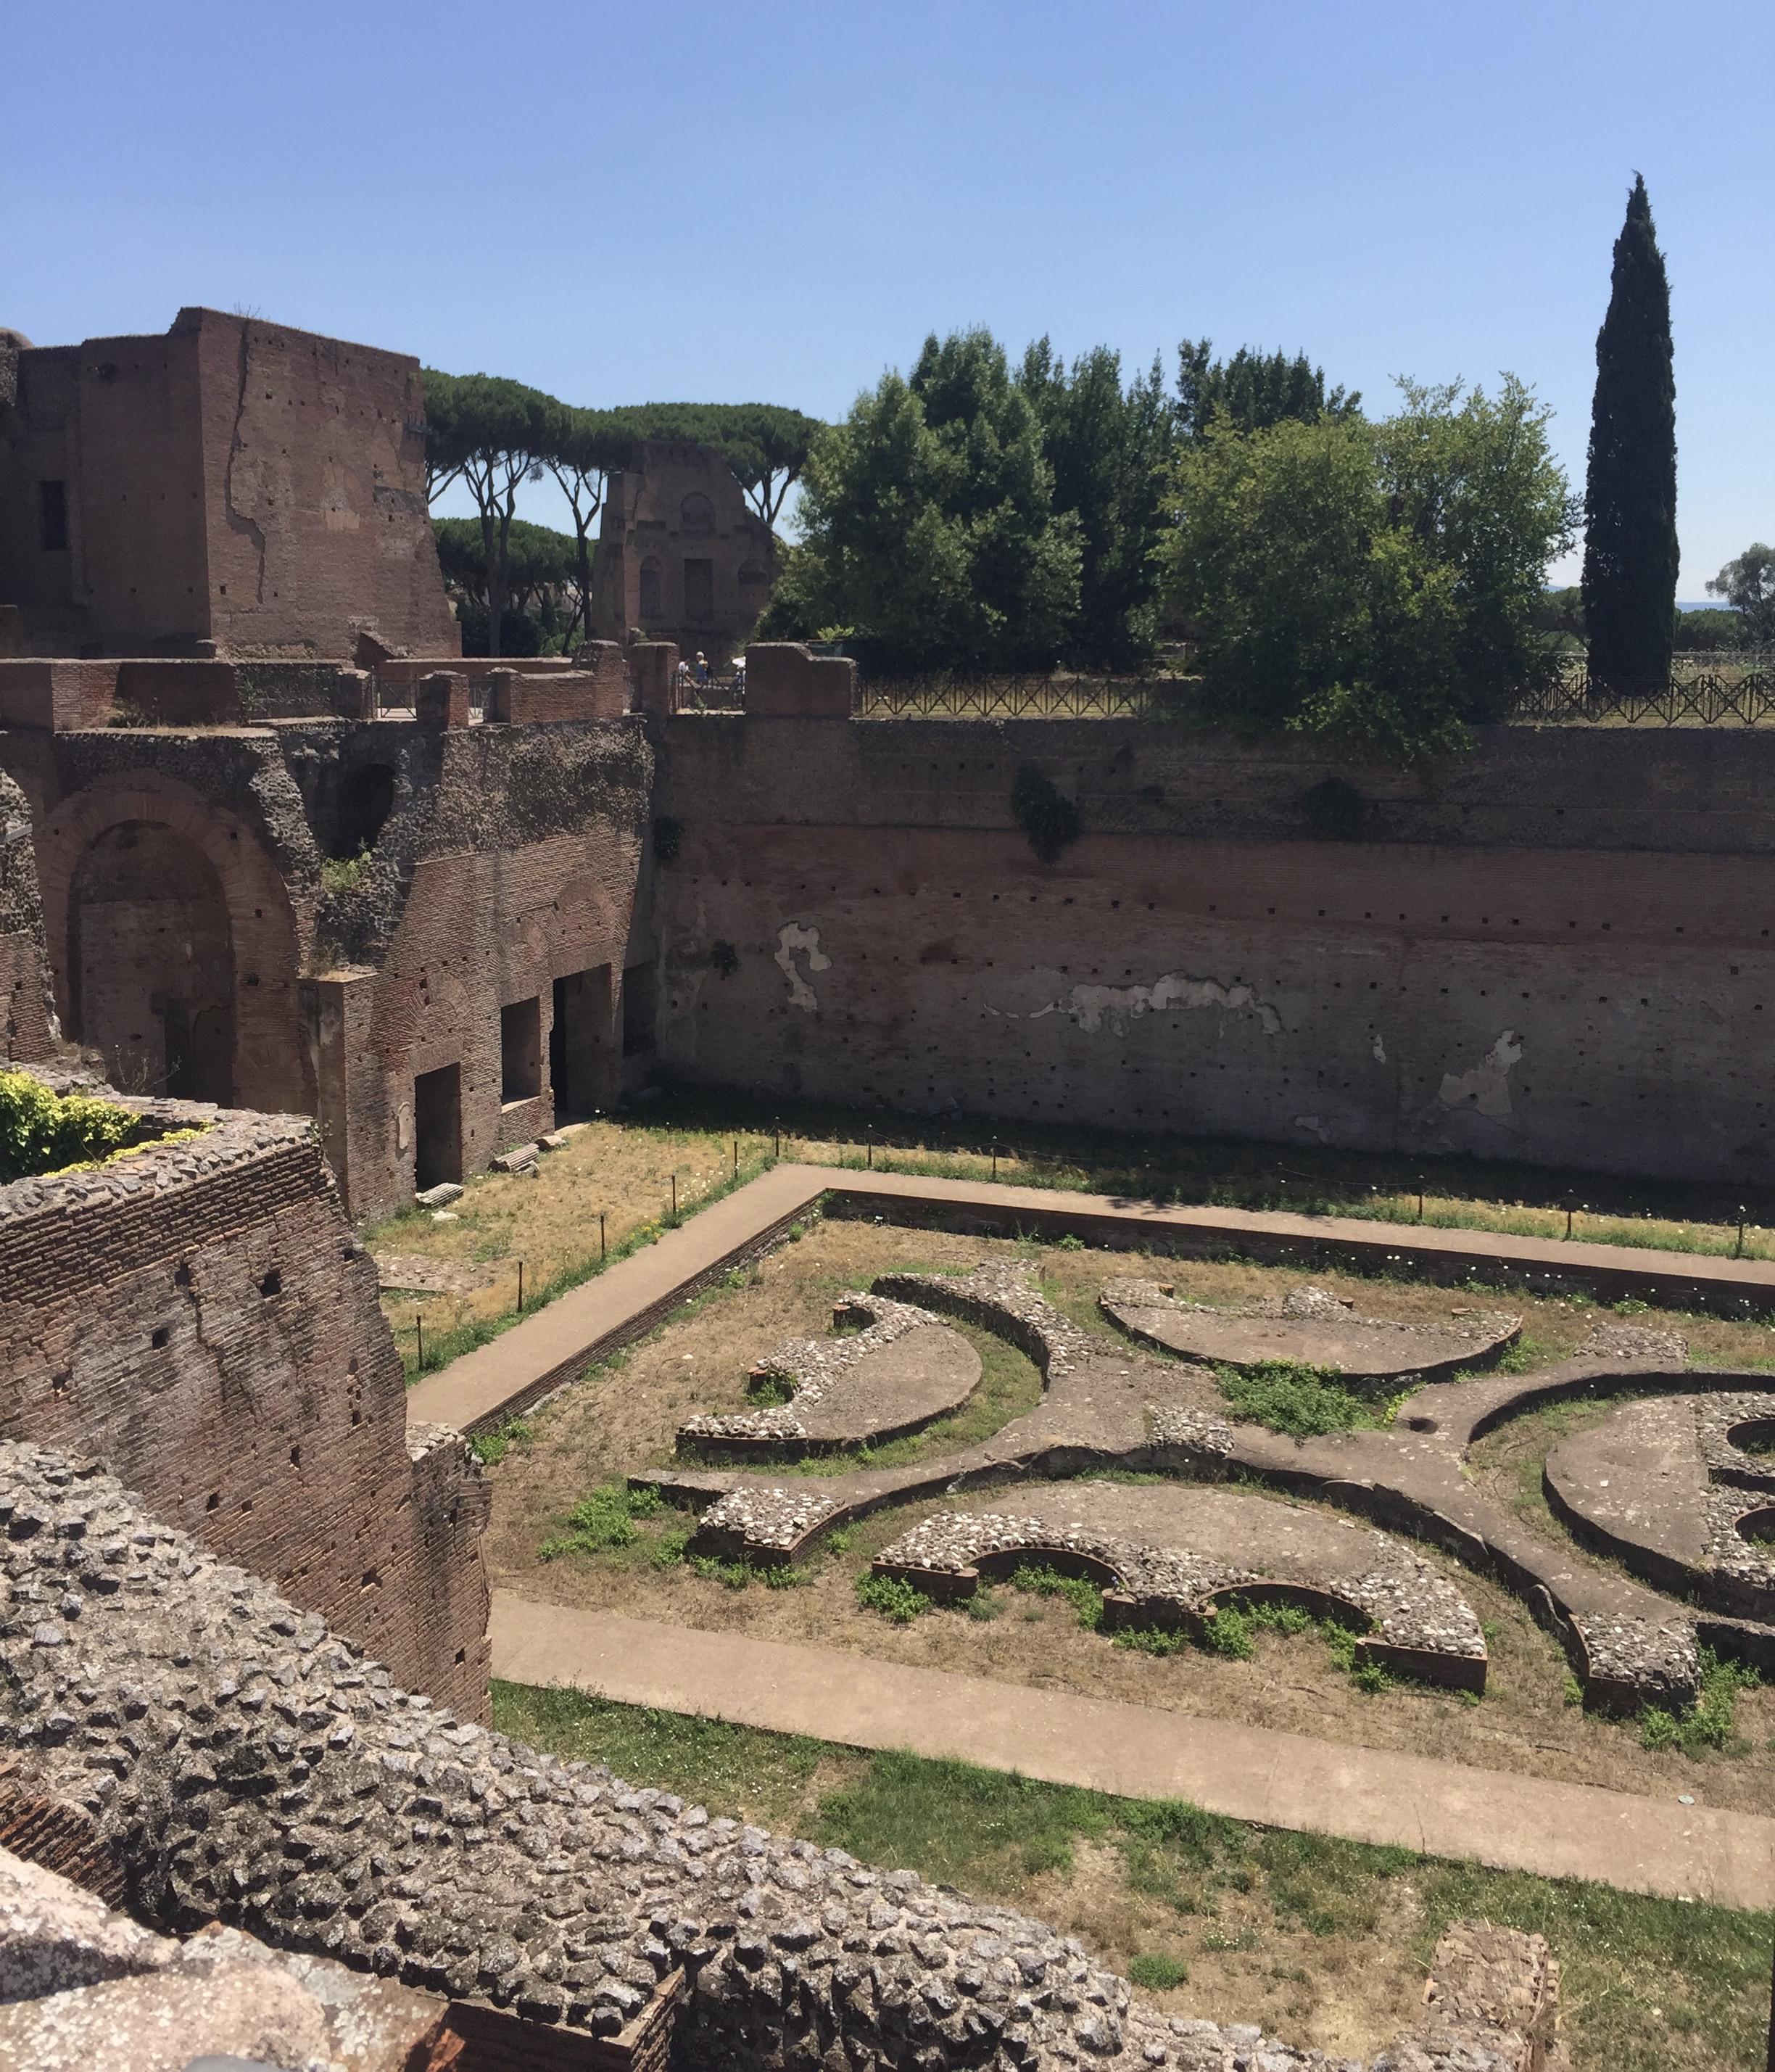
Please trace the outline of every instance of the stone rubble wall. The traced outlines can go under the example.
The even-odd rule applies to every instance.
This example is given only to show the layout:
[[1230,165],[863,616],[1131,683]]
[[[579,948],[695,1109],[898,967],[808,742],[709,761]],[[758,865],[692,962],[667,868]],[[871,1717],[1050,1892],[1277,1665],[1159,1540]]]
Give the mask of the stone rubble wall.
[[[388,1670],[262,1583],[153,1517],[112,1475],[47,1448],[0,1443],[0,1741],[33,1769],[43,1788],[88,1807],[129,1882],[132,1912],[166,1930],[218,1921],[270,1943],[586,2037],[619,2037],[686,1980],[672,2054],[685,2068],[988,2068],[1002,2072],[1088,2065],[1326,2072],[1337,2062],[1268,2042],[1258,2032],[1166,2018],[1136,2000],[1128,1984],[1037,1922],[804,1841],[787,1841],[589,1766],[540,1754],[399,1688]],[[1464,2072],[1524,2072],[1519,2034],[1474,2020],[1460,2034]],[[1421,2061],[1383,2055],[1372,2072]]]

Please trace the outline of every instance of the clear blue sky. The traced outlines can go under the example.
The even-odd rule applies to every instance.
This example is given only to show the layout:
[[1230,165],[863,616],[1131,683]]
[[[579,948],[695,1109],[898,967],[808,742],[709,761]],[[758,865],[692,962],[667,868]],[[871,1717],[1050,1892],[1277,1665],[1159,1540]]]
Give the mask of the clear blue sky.
[[190,0],[14,9],[4,35],[7,142],[0,175],[0,317],[42,343],[163,328],[181,303],[205,303],[523,379],[577,402],[771,399],[832,416],[935,329],[985,323],[1015,347],[1046,331],[1066,353],[1107,341],[1139,363],[1186,335],[1305,349],[1377,405],[1399,372],[1430,380],[1518,372],[1555,407],[1558,449],[1580,483],[1596,330],[1631,171],[1645,171],[1674,284],[1684,598],[1752,538],[1775,539],[1775,6],[1626,1],[1198,5],[1193,0],[640,0],[429,1],[313,0],[275,9]]

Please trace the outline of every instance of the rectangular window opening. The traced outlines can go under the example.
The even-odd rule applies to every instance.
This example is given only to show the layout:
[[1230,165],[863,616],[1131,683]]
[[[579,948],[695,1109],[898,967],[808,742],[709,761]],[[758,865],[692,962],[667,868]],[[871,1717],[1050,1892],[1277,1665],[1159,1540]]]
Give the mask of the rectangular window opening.
[[68,546],[68,512],[65,482],[57,479],[39,482],[39,536],[40,549],[44,552],[67,552]]
[[444,1182],[460,1182],[462,1177],[461,1077],[459,1064],[453,1064],[418,1075],[414,1083],[415,1187],[419,1193]]
[[540,1026],[540,999],[535,997],[506,1005],[501,1009],[501,1100],[505,1104],[535,1099],[541,1092]]

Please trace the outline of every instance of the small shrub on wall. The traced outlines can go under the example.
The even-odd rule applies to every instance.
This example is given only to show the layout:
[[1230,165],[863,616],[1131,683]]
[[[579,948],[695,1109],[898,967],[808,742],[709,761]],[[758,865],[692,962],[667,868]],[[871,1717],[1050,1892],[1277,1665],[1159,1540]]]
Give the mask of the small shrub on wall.
[[129,1111],[80,1092],[60,1096],[28,1074],[0,1071],[0,1184],[56,1171],[74,1165],[101,1160],[125,1148],[138,1126],[138,1118]]
[[1065,848],[1079,837],[1082,824],[1079,807],[1062,795],[1044,774],[1027,766],[1019,771],[1012,794],[1012,812],[1041,862],[1052,865]]

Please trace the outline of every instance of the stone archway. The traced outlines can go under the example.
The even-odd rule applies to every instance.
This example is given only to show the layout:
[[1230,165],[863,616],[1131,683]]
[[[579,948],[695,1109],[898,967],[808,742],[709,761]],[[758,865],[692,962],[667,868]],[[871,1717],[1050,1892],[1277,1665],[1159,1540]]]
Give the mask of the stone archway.
[[[296,997],[301,954],[296,917],[284,878],[249,824],[176,779],[139,770],[102,779],[71,794],[43,818],[36,833],[44,920],[59,1008],[71,1034],[119,1059],[153,1090],[187,1093],[262,1111],[314,1113],[313,1075]],[[113,970],[102,945],[121,944],[132,969]],[[166,1046],[168,1007],[174,1044]]]
[[103,1055],[108,1079],[126,1091],[228,1104],[234,1099],[234,956],[228,912],[218,872],[194,842],[161,823],[126,820],[106,828],[78,857],[68,891],[66,961],[69,1035]]

